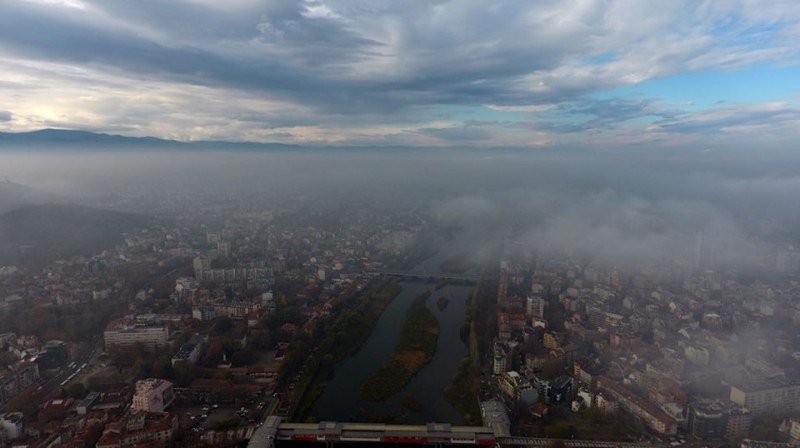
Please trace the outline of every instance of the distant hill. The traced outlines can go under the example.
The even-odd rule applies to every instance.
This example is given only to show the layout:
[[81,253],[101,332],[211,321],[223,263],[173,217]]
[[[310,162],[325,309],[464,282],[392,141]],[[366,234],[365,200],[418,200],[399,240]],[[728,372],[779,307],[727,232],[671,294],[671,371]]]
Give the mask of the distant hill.
[[0,132],[0,145],[8,146],[13,145],[37,145],[54,144],[76,146],[84,145],[129,146],[147,146],[178,147],[186,144],[180,142],[149,137],[130,137],[74,130],[47,129],[28,132],[12,133]]
[[89,255],[110,247],[123,240],[123,233],[151,223],[152,218],[145,216],[75,205],[49,204],[45,205],[23,205],[0,215],[0,264],[17,264],[42,265],[63,258],[78,255]]
[[48,193],[20,184],[4,180],[0,180],[0,214],[17,207],[27,204],[38,204],[59,202],[63,202],[63,198],[54,194]]
[[110,148],[163,149],[193,150],[214,149],[261,150],[282,150],[298,148],[293,145],[274,143],[233,142],[215,141],[182,142],[151,137],[131,137],[75,130],[49,129],[37,130],[37,131],[14,133],[0,132],[0,149],[7,148],[25,148],[48,147],[56,146],[61,149],[106,149]]

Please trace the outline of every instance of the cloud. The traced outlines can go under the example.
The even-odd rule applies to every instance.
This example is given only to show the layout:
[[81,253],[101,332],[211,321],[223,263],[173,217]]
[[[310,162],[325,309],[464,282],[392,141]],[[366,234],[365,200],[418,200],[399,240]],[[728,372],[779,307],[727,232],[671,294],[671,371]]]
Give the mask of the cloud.
[[[417,211],[420,206],[430,210],[430,223],[466,236],[464,247],[493,247],[512,235],[514,240],[508,242],[541,253],[558,250],[568,252],[576,262],[595,261],[638,268],[670,258],[693,263],[698,233],[703,233],[708,254],[712,254],[717,268],[769,266],[774,260],[774,248],[783,243],[796,243],[800,235],[800,164],[796,155],[775,159],[751,152],[743,156],[726,151],[683,157],[682,152],[626,153],[579,151],[460,150],[443,148],[438,150],[378,151],[297,151],[282,153],[203,152],[188,158],[185,153],[152,154],[151,158],[128,152],[67,154],[62,151],[4,154],[2,168],[13,180],[64,193],[73,191],[89,198],[114,191],[131,193],[128,187],[135,184],[143,198],[176,188],[194,192],[200,182],[210,191],[237,192],[243,199],[261,197],[265,191],[305,192],[338,217],[343,204],[356,203],[367,208],[370,197],[376,206],[403,209],[398,200]],[[150,201],[130,201],[145,207]],[[382,130],[375,135],[388,135],[390,130]]]
[[427,128],[420,129],[416,132],[439,139],[447,141],[478,142],[488,139],[490,137],[490,133],[486,130],[473,126],[461,126],[457,127]]
[[784,102],[769,103],[750,105],[746,104],[730,105],[725,105],[681,118],[672,118],[659,121],[652,126],[650,130],[676,133],[745,132],[764,127],[774,128],[788,125],[794,127],[800,124],[800,110]]
[[632,120],[647,118],[671,119],[677,117],[680,113],[677,109],[671,108],[657,100],[645,98],[612,98],[608,99],[590,99],[560,104],[557,108],[531,114],[529,120],[531,127],[561,133],[569,133],[589,131],[613,131]]
[[[478,130],[465,124],[475,117],[457,117],[448,130],[436,122],[437,108],[450,106],[506,114],[532,115],[549,112],[558,119],[527,126],[530,141],[551,140],[540,133],[566,134],[595,129],[613,129],[637,119],[662,120],[664,130],[682,115],[657,99],[625,98],[598,101],[591,94],[690,71],[743,69],[765,63],[792,63],[798,57],[797,39],[787,39],[800,29],[800,8],[785,0],[763,9],[746,0],[725,2],[588,0],[531,2],[504,0],[488,4],[476,0],[391,2],[384,0],[267,1],[237,0],[220,4],[206,0],[165,1],[45,0],[0,3],[0,64],[15,69],[0,74],[0,101],[35,103],[34,99],[52,98],[47,104],[15,110],[15,126],[25,130],[39,123],[85,123],[83,128],[132,129],[144,134],[225,137],[244,133],[269,138],[264,128],[294,135],[313,124],[320,135],[351,129],[346,139],[358,140],[367,125],[377,128],[416,127],[404,135],[412,141],[421,137],[458,142],[471,135],[485,144],[497,144],[507,122]],[[198,125],[186,127],[194,112],[190,105],[176,112],[188,93],[211,92],[210,103],[197,118]],[[139,114],[115,114],[107,118],[91,109],[99,102],[134,111],[144,108],[156,117],[145,123]],[[254,102],[285,105],[290,112],[284,116],[251,110]],[[251,99],[243,110],[217,103],[223,97]],[[209,123],[211,113],[232,114],[231,125]],[[37,87],[41,94],[22,94],[22,90],[2,87],[13,83]],[[118,94],[124,85],[148,91],[137,98]],[[79,90],[92,89],[96,102],[81,102]],[[525,141],[527,136],[515,135],[511,140]]]
[[8,111],[0,110],[0,122],[9,122],[12,120],[12,116],[11,112]]

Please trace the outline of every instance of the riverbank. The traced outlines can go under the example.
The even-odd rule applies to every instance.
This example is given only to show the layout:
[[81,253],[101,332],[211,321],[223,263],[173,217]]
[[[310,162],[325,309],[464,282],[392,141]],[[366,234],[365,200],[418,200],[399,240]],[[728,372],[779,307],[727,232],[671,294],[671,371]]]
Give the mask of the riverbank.
[[475,346],[475,349],[471,349],[468,355],[460,360],[457,371],[453,378],[452,385],[443,392],[445,397],[462,415],[467,425],[480,425],[482,421],[478,401],[479,390],[478,375],[476,370],[477,360],[472,358],[477,355],[477,338],[474,320],[478,310],[475,294],[471,294],[466,307],[465,317],[460,332],[460,336],[463,342],[469,346]]
[[343,303],[338,316],[320,333],[326,335],[318,344],[317,354],[307,361],[306,365],[312,373],[306,383],[301,385],[301,394],[293,413],[294,420],[304,420],[314,403],[324,390],[326,381],[333,375],[334,367],[346,358],[359,350],[372,332],[379,318],[386,308],[401,291],[401,286],[394,280],[383,282],[365,293],[351,299]]
[[426,303],[431,294],[429,290],[415,298],[407,313],[405,322],[400,333],[400,337],[393,354],[386,362],[361,385],[361,397],[369,401],[380,401],[385,400],[398,392],[426,365],[430,362],[436,351],[440,328],[438,320],[434,314],[427,308]]
[[[465,328],[461,337],[461,328],[464,323],[467,303],[466,299],[474,289],[470,286],[461,285],[456,282],[442,282],[438,285],[413,279],[400,281],[402,292],[386,307],[368,338],[356,353],[337,365],[332,377],[328,378],[324,390],[306,416],[313,421],[335,421],[339,420],[422,424],[433,421],[450,423],[456,425],[465,423],[462,414],[443,396],[443,392],[452,385],[460,360],[469,353],[464,341],[468,338],[469,328]],[[362,388],[367,381],[395,352],[410,308],[415,298],[430,290],[431,296],[427,301],[426,306],[438,321],[439,331],[435,351],[429,362],[420,369],[400,391],[382,401],[371,401],[364,398]],[[449,255],[463,250],[463,242],[443,239],[444,244],[436,254],[413,266],[407,267],[409,271],[430,272],[439,272],[439,266]],[[450,303],[442,310],[437,309],[436,299],[441,296],[447,297]],[[408,395],[419,401],[421,406],[409,406],[411,399],[402,400]]]

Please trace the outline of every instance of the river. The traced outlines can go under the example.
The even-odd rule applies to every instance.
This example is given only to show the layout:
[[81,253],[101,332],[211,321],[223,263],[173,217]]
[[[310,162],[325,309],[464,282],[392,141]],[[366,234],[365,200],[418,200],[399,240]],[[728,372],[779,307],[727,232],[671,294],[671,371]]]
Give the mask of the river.
[[[402,291],[388,306],[379,319],[371,335],[358,352],[336,367],[333,379],[328,382],[325,390],[314,405],[310,414],[319,421],[362,421],[365,412],[374,417],[390,417],[394,420],[406,423],[419,423],[438,422],[456,424],[464,424],[463,416],[443,397],[444,390],[450,386],[460,360],[467,355],[467,345],[460,340],[459,331],[464,320],[467,300],[472,286],[449,285],[435,291],[436,284],[413,281],[401,282]],[[433,291],[426,305],[439,320],[440,331],[436,353],[431,361],[399,392],[385,402],[376,403],[360,399],[360,388],[364,381],[392,355],[408,310],[414,298],[427,290]],[[439,270],[440,263],[455,251],[451,244],[445,246],[434,256],[417,265],[414,270],[430,272]],[[419,412],[411,412],[401,405],[401,400],[409,394],[423,404]],[[437,299],[443,295],[450,299],[447,307],[440,311],[436,305]]]

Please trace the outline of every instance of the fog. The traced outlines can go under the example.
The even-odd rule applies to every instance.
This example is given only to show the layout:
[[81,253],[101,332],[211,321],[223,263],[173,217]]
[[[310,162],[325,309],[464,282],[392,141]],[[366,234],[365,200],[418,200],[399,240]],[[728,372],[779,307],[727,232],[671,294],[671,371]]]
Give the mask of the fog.
[[419,212],[433,225],[457,229],[464,241],[478,249],[503,241],[537,251],[557,251],[581,260],[627,265],[675,260],[696,265],[699,255],[713,268],[756,269],[774,264],[775,249],[797,242],[800,219],[800,179],[797,159],[787,156],[776,157],[742,156],[719,153],[596,153],[576,151],[550,151],[421,149],[306,149],[261,152],[231,151],[70,151],[43,148],[0,152],[0,178],[58,195],[60,200],[148,214],[169,214],[162,205],[176,201],[191,206],[204,203],[259,203],[268,199],[282,203],[304,201],[324,219],[327,214],[368,209]]

